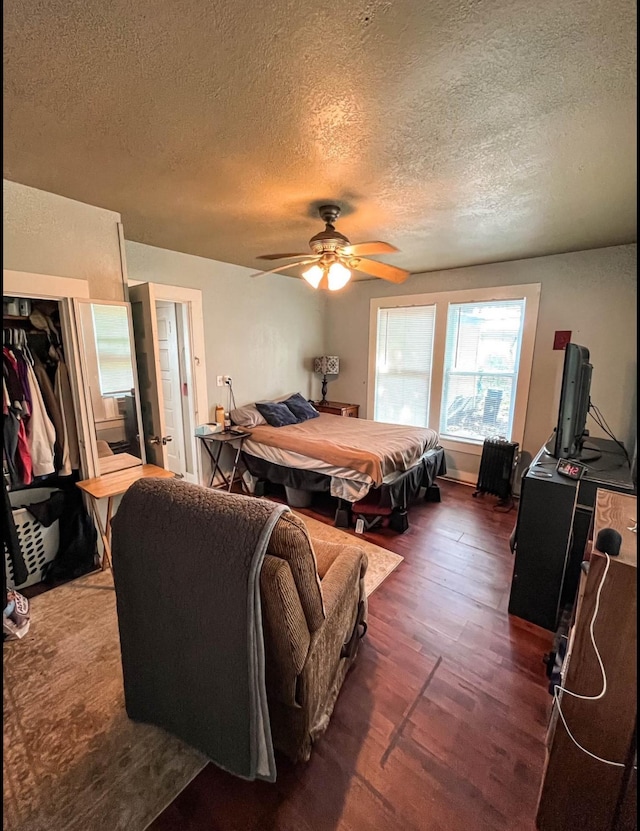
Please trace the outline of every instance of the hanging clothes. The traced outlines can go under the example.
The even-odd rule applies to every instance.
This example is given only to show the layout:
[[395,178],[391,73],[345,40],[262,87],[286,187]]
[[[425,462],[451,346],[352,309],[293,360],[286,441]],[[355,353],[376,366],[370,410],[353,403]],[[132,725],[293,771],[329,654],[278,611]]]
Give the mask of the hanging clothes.
[[54,389],[63,419],[63,449],[62,466],[59,472],[63,475],[70,475],[73,470],[79,470],[80,464],[78,438],[75,414],[68,371],[60,352],[59,361],[55,377]]
[[55,394],[54,389],[45,366],[36,354],[32,351],[34,361],[33,370],[40,388],[45,407],[48,415],[54,427],[55,432],[54,453],[54,466],[56,471],[61,471],[63,466],[62,464],[64,448],[64,422],[58,401]]
[[55,428],[47,413],[40,387],[35,374],[31,365],[27,363],[27,382],[30,389],[31,403],[31,415],[27,427],[27,437],[32,463],[33,477],[45,476],[55,473],[54,458],[54,448],[56,437]]
[[77,427],[69,374],[64,358],[60,334],[52,318],[52,311],[44,301],[30,314],[30,322],[34,328],[28,332],[20,328],[5,329],[3,342],[3,410],[5,417],[3,427],[4,453],[12,487],[20,487],[32,484],[32,479],[54,475],[68,476],[80,469],[80,458]]
[[8,395],[8,412],[4,419],[3,436],[6,457],[10,475],[13,486],[29,485],[33,482],[32,463],[27,437],[26,426],[29,416],[28,405],[25,392],[18,373],[18,362],[12,351],[3,346],[3,379]]
[[[11,482],[12,487],[20,486],[22,483],[20,474],[16,461],[17,448],[18,444],[19,421],[14,411],[9,407],[6,412],[3,405],[3,443],[4,455]],[[8,395],[6,392],[6,386],[3,380],[3,397]]]
[[28,370],[29,364],[25,356],[19,348],[15,348],[11,351],[16,363],[17,374],[24,394],[24,399],[27,405],[27,410],[30,415],[32,406],[32,398],[28,376]]

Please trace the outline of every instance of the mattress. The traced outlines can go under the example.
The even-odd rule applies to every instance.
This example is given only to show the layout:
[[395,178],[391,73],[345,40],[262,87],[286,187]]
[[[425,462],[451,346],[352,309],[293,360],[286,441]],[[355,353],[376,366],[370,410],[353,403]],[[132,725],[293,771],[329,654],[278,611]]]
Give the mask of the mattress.
[[[282,467],[315,472],[331,478],[330,491],[332,496],[352,502],[364,498],[372,487],[395,482],[410,468],[419,463],[428,451],[438,446],[438,433],[427,428],[416,428],[372,422],[364,419],[351,419],[322,413],[317,419],[309,420],[317,423],[310,443],[300,445],[295,436],[293,440],[282,431],[293,431],[301,425],[292,425],[285,428],[253,427],[251,436],[243,443],[243,453]],[[375,462],[371,461],[357,469],[348,465],[336,464],[329,460],[353,460],[355,444],[360,453],[368,453],[372,459],[378,459],[381,476],[377,481],[367,470],[375,470]],[[322,458],[290,450],[289,446],[309,447]],[[254,478],[248,471],[245,475],[246,484],[253,490]],[[404,445],[398,453],[398,445],[404,439]],[[270,443],[264,443],[265,435]]]
[[415,465],[425,452],[437,446],[439,438],[437,432],[428,428],[412,427],[325,414],[320,414],[317,418],[279,428],[263,425],[252,428],[251,435],[243,449],[251,453],[250,446],[261,445],[323,462],[334,467],[349,470],[371,479],[374,485],[379,486],[391,474],[405,472]]

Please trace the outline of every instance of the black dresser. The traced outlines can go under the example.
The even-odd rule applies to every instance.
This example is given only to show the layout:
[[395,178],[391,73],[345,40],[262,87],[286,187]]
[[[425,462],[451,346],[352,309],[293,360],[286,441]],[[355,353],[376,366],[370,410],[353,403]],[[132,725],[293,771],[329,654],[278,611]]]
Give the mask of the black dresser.
[[621,448],[613,441],[589,437],[588,445],[600,451],[600,458],[586,462],[588,469],[579,481],[569,479],[558,474],[555,469],[557,462],[543,446],[522,478],[519,509],[515,533],[515,561],[508,609],[510,613],[552,631],[556,631],[563,610],[573,607],[580,575],[580,564],[583,560],[592,522],[597,488],[631,494],[635,493],[630,467]]

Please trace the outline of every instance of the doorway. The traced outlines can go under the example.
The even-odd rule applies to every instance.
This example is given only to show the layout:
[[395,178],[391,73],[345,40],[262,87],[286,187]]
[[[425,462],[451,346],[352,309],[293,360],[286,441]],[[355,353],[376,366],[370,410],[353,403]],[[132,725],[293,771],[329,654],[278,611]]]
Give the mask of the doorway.
[[148,460],[191,482],[202,483],[202,459],[197,445],[196,426],[207,420],[208,414],[204,352],[204,330],[201,291],[160,284],[129,281],[129,296],[132,308],[143,416],[143,427]]
[[167,433],[173,438],[167,445],[167,458],[168,468],[178,476],[185,477],[194,471],[190,452],[190,443],[185,442],[185,436],[191,433],[190,415],[189,384],[186,375],[188,363],[186,354],[188,346],[185,337],[184,304],[161,300],[156,300],[156,315],[158,326],[158,351],[160,367],[160,381],[162,385],[164,420]]

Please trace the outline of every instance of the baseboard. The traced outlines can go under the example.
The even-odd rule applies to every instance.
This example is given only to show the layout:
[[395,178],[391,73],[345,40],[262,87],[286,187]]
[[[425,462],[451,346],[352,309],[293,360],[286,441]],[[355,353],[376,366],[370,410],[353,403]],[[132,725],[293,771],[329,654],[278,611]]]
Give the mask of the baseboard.
[[450,472],[446,475],[438,477],[439,478],[473,487],[475,487],[477,483],[477,477],[470,473],[467,473],[463,471],[458,471],[454,472]]

